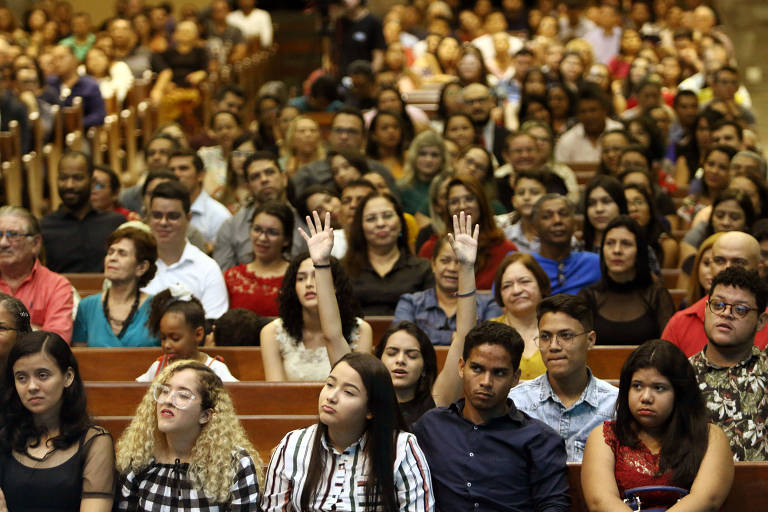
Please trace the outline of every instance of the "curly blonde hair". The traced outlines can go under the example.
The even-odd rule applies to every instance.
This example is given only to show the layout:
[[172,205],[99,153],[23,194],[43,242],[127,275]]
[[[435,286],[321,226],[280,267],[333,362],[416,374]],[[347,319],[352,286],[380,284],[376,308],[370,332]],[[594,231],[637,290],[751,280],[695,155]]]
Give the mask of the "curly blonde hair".
[[[237,471],[236,462],[238,452],[247,451],[254,461],[260,487],[263,483],[263,463],[258,453],[249,440],[245,431],[237,418],[231,398],[219,377],[209,368],[201,363],[189,360],[172,363],[155,379],[153,386],[165,384],[176,372],[186,369],[194,369],[198,375],[202,410],[212,409],[213,413],[207,423],[203,425],[191,452],[188,474],[193,485],[221,503],[231,500],[230,490]],[[139,404],[135,416],[118,441],[116,455],[116,467],[122,473],[133,472],[138,473],[148,466],[154,458],[156,447],[166,445],[165,437],[158,429],[155,400],[150,386]]]

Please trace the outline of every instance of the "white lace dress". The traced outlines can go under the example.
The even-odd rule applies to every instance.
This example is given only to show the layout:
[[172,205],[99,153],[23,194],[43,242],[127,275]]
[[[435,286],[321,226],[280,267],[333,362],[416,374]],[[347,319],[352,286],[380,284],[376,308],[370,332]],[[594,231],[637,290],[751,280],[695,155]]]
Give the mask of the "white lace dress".
[[[284,369],[287,380],[292,381],[324,381],[330,373],[331,367],[326,347],[320,347],[313,349],[307,349],[302,341],[297,342],[283,327],[282,319],[278,318],[276,322],[276,337],[278,341]],[[352,349],[356,349],[362,319],[357,318],[357,326],[351,331],[349,342]]]

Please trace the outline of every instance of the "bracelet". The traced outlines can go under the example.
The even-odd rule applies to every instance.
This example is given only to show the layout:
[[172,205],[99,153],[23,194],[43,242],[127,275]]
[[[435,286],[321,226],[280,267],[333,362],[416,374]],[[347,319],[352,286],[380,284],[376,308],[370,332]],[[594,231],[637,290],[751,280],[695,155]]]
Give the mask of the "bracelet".
[[331,265],[329,264],[313,264],[314,268],[317,269],[331,268]]
[[469,297],[475,295],[475,294],[477,290],[475,289],[474,289],[469,292],[463,293],[454,292],[453,295],[455,297],[462,298]]

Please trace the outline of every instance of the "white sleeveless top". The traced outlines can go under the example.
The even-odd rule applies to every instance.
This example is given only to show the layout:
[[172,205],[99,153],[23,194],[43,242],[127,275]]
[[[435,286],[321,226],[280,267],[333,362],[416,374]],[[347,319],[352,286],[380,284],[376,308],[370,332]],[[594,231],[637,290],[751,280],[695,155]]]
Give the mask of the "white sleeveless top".
[[[278,342],[286,378],[290,381],[324,381],[330,373],[331,367],[327,349],[323,346],[313,349],[307,349],[302,341],[298,342],[284,329],[282,319],[278,318],[276,322],[276,338]],[[356,317],[357,325],[353,329],[348,340],[351,349],[355,350],[358,340],[362,319]]]

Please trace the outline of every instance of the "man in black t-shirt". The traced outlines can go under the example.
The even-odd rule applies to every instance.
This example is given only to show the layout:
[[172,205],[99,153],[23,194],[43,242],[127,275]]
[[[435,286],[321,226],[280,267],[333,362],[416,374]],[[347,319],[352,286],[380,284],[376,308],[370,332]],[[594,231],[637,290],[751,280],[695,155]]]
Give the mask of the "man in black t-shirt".
[[356,60],[370,61],[374,73],[381,69],[386,45],[383,34],[381,21],[370,13],[365,6],[366,0],[344,0],[344,14],[337,20],[331,36],[331,41],[325,41],[324,47],[323,64],[326,69],[330,70],[334,69],[338,73],[345,73],[352,62]]

